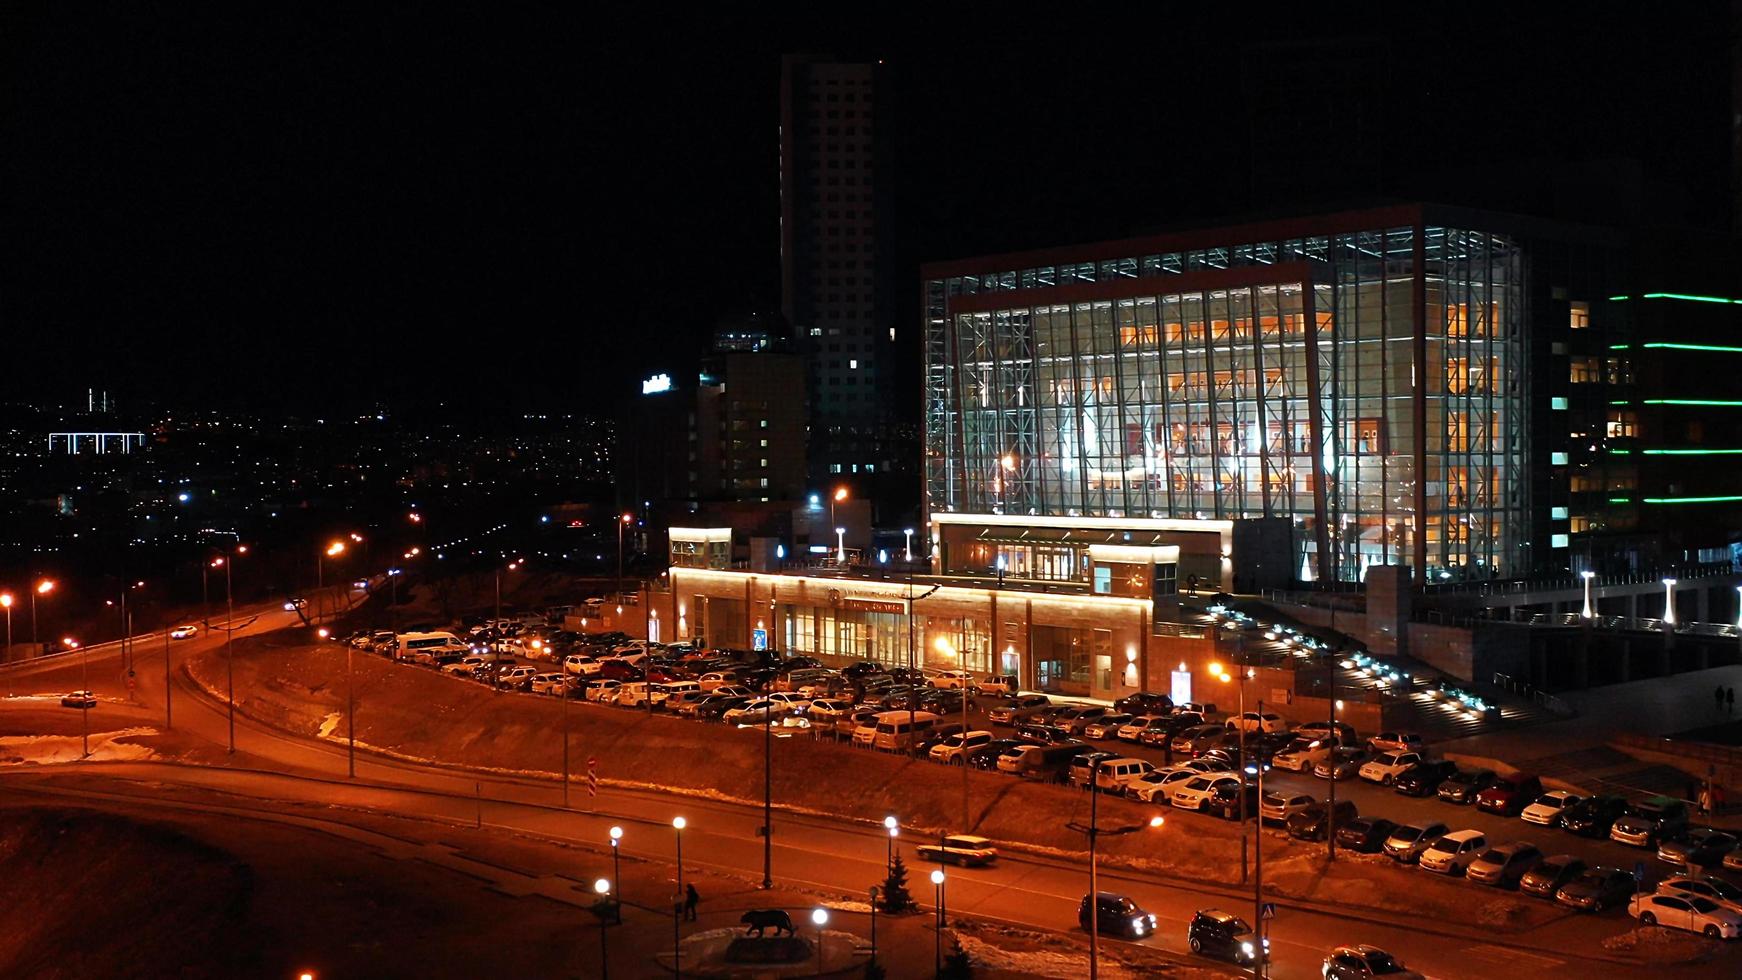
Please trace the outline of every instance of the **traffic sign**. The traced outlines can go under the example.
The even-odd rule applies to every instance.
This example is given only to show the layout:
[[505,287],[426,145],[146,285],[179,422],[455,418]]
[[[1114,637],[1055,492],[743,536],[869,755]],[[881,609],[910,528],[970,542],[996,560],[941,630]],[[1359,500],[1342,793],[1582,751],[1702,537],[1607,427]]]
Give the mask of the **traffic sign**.
[[1642,882],[1645,875],[1645,864],[1642,860],[1635,863],[1633,871],[1633,876],[1637,882]]
[[597,796],[598,781],[597,770],[597,761],[596,757],[588,757],[588,763],[587,780],[589,797],[593,798]]
[[1264,903],[1261,908],[1261,920],[1273,920],[1277,917],[1274,903]]

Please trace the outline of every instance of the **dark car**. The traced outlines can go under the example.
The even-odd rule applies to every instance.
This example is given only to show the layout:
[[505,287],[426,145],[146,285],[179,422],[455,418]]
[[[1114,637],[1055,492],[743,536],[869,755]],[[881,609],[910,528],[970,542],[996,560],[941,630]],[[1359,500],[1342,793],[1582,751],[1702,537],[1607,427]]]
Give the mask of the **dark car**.
[[1339,824],[1337,831],[1337,841],[1339,845],[1359,853],[1376,853],[1381,849],[1396,827],[1395,823],[1385,818],[1371,817],[1358,817],[1345,823]]
[[1477,809],[1514,817],[1542,793],[1541,781],[1537,776],[1523,773],[1513,773],[1498,778],[1489,786],[1478,793],[1476,799]]
[[[1095,931],[1137,939],[1152,935],[1157,923],[1156,917],[1142,909],[1128,896],[1106,892],[1101,892],[1094,896]],[[1085,895],[1079,906],[1079,926],[1086,930],[1090,928],[1091,912],[1091,898]]]
[[[1250,926],[1238,916],[1216,909],[1205,909],[1195,913],[1188,926],[1188,945],[1193,953],[1225,958],[1241,964],[1251,964],[1261,956],[1259,939]],[[1268,939],[1262,942],[1262,958],[1268,961]]]
[[855,679],[882,672],[883,668],[881,664],[871,661],[861,661],[845,667],[841,671],[842,676]]
[[1612,841],[1639,847],[1656,847],[1660,841],[1674,839],[1685,831],[1689,822],[1687,806],[1683,801],[1664,796],[1655,796],[1629,804],[1627,810],[1611,827],[1609,836]]
[[1426,822],[1417,824],[1397,826],[1383,844],[1384,853],[1399,863],[1410,864],[1418,862],[1422,853],[1442,836],[1450,832],[1446,824],[1438,822]]
[[1246,733],[1245,749],[1249,759],[1269,763],[1274,755],[1291,744],[1295,738],[1294,732],[1284,732]]
[[1016,727],[1015,734],[1017,739],[1030,744],[1067,744],[1075,740],[1069,731],[1061,726],[1041,724],[1021,724]]
[[969,751],[965,758],[965,766],[982,770],[996,770],[997,760],[1000,755],[1013,748],[1031,743],[1015,739],[996,739],[984,745]]
[[1229,820],[1239,820],[1242,812],[1241,789],[1243,787],[1245,798],[1243,811],[1246,819],[1255,819],[1259,812],[1259,798],[1256,783],[1248,781],[1240,785],[1226,783],[1219,785],[1209,797],[1200,803],[1199,812],[1211,814]]
[[1175,736],[1170,743],[1172,751],[1192,758],[1221,744],[1221,738],[1227,731],[1220,725],[1204,724],[1185,729]]
[[[1286,823],[1287,832],[1293,837],[1304,840],[1326,840],[1332,810],[1328,801],[1321,801],[1288,816]],[[1356,804],[1349,800],[1338,800],[1335,805],[1335,823],[1340,827],[1346,823],[1354,820],[1359,816]]]
[[1385,977],[1391,980],[1419,980],[1421,974],[1408,968],[1389,953],[1374,946],[1362,944],[1353,946],[1341,946],[1333,949],[1323,962],[1320,972],[1325,980],[1370,980],[1374,978]]
[[1658,858],[1668,863],[1682,865],[1690,869],[1714,867],[1722,863],[1725,856],[1738,847],[1736,835],[1715,828],[1695,827],[1686,830],[1671,839],[1660,840],[1658,846]]
[[1638,888],[1638,883],[1630,872],[1610,867],[1594,867],[1586,870],[1579,876],[1561,887],[1555,894],[1555,902],[1582,911],[1598,912],[1626,904]]
[[698,704],[696,711],[697,718],[707,720],[718,720],[727,710],[747,704],[751,699],[740,696],[729,696],[711,695]]
[[1114,701],[1114,712],[1128,713],[1134,716],[1149,715],[1167,715],[1173,710],[1173,701],[1168,695],[1151,692],[1137,692]]
[[1613,824],[1626,811],[1627,801],[1621,796],[1596,796],[1581,801],[1563,811],[1560,821],[1560,828],[1580,836],[1600,838],[1607,837]]
[[1398,794],[1413,797],[1426,797],[1436,793],[1441,784],[1458,772],[1456,763],[1446,760],[1432,760],[1423,762],[1411,767],[1394,778],[1393,789]]
[[1441,783],[1436,791],[1436,795],[1441,801],[1464,805],[1472,804],[1480,792],[1493,784],[1497,775],[1491,770],[1477,769],[1457,772]]
[[1562,887],[1581,876],[1588,867],[1584,861],[1570,855],[1556,855],[1543,860],[1519,880],[1519,889],[1521,893],[1552,899]]

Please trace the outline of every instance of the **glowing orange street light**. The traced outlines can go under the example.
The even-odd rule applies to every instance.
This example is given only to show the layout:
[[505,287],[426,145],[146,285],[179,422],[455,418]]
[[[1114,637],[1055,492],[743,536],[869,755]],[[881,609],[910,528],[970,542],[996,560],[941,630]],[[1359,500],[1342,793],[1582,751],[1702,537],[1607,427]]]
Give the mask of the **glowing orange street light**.
[[44,580],[36,586],[35,590],[37,594],[46,594],[50,592],[56,587],[56,583],[51,580]]
[[70,637],[63,637],[62,640],[63,645],[70,649],[77,649],[80,645],[76,639],[69,636]]
[[343,541],[335,541],[330,544],[326,550],[326,555],[330,557],[340,555],[347,549]]

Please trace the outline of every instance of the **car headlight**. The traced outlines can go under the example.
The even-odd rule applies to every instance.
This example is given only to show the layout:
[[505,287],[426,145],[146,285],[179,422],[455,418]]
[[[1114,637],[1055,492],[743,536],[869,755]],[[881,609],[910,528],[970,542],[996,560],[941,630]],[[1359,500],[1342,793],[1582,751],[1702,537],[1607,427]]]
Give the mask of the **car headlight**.
[[1249,942],[1242,942],[1240,946],[1240,950],[1243,956],[1250,958],[1254,955],[1254,946]]

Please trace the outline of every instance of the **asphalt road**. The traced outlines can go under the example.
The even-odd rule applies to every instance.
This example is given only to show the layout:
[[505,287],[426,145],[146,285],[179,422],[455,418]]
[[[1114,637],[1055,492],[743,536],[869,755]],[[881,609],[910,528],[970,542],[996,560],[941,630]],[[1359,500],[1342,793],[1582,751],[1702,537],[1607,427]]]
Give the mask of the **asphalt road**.
[[[487,825],[601,846],[611,823],[626,825],[625,852],[666,860],[676,845],[670,818],[685,815],[684,863],[760,878],[762,861],[759,808],[726,802],[611,789],[600,796],[597,812],[560,809],[560,788],[549,782],[497,774],[479,774],[358,754],[356,781],[347,780],[344,747],[297,738],[237,715],[236,748],[281,771],[260,772],[134,763],[74,767],[163,784],[193,783],[265,803],[284,800],[373,808],[440,821],[481,821]],[[1601,956],[1600,940],[1631,928],[1630,919],[1564,915],[1524,935],[1500,934],[1447,922],[1429,922],[1278,900],[1279,915],[1272,925],[1273,976],[1286,979],[1317,976],[1324,950],[1336,942],[1368,942],[1389,949],[1429,975],[1441,977],[1514,977],[1526,972],[1545,977],[1712,975],[1742,973],[1742,944],[1731,944],[1698,968],[1632,968]],[[991,868],[949,870],[946,903],[951,911],[1043,929],[1070,929],[1088,880],[1083,862],[1007,853]],[[881,878],[887,841],[880,828],[823,817],[775,815],[774,874],[781,882],[838,894],[856,894]],[[1103,870],[1101,888],[1129,894],[1162,921],[1157,936],[1145,942],[1185,954],[1184,926],[1195,909],[1216,906],[1247,915],[1252,893],[1153,876]],[[91,687],[107,698],[136,698],[136,704],[104,703],[92,721],[99,730],[111,721],[163,720],[162,640],[139,646],[131,693],[116,649],[91,652]],[[174,725],[219,745],[227,740],[226,708],[173,674]],[[1496,819],[1432,801],[1409,801],[1379,788],[1345,784],[1360,806],[1399,819],[1429,813],[1455,825]],[[80,665],[63,659],[0,671],[0,684],[13,691],[72,689]],[[221,642],[220,635],[170,643],[171,663]],[[247,633],[291,626],[294,615],[266,608]],[[914,895],[927,902],[931,891],[916,867]],[[1168,827],[1188,826],[1199,817],[1183,814]],[[577,809],[587,804],[584,787],[572,792]],[[1540,841],[1559,832],[1518,833]],[[161,789],[132,789],[143,796],[163,795]]]

